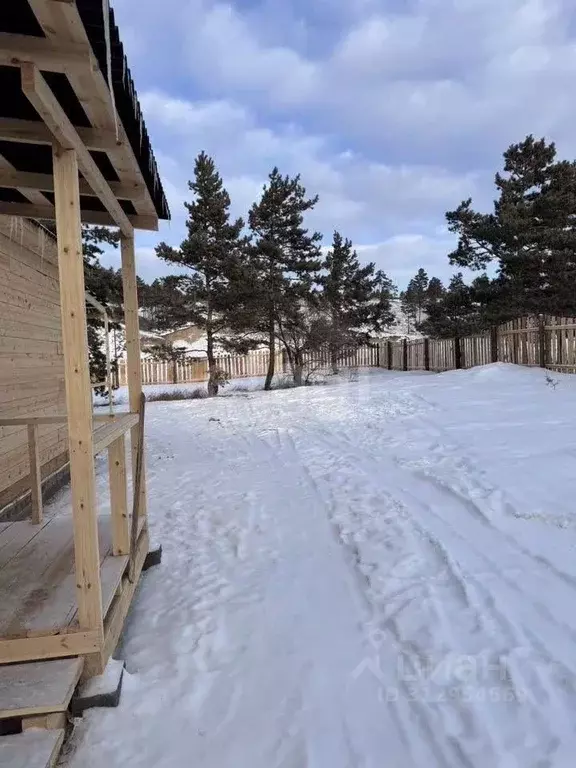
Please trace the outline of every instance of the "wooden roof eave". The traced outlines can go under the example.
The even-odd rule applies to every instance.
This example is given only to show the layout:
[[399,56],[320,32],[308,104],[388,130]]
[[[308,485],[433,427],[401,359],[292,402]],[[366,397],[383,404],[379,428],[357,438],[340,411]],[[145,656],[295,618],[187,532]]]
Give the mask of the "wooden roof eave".
[[[158,229],[158,214],[121,122],[115,114],[108,86],[93,54],[75,2],[64,3],[51,0],[27,0],[46,34],[46,38],[0,32],[0,64],[21,68],[23,91],[43,121],[0,118],[0,139],[13,142],[54,143],[76,151],[81,175],[80,194],[97,196],[107,211],[81,209],[84,223],[118,226],[125,237],[133,237],[133,228],[154,230]],[[54,183],[52,174],[20,172],[0,154],[0,188],[15,189],[23,195],[27,202],[0,202],[0,214],[54,219],[54,206],[43,193],[53,191]],[[93,127],[78,128],[72,124],[41,73],[41,69],[66,75]],[[110,182],[106,180],[90,154],[91,148],[106,152],[120,181]],[[126,214],[118,200],[129,200],[137,214]]]

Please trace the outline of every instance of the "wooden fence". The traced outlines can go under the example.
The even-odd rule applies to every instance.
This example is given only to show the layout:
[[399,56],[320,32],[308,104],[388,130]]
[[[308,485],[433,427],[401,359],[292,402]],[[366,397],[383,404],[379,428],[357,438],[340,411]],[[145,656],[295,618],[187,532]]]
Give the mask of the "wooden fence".
[[467,337],[447,339],[419,339],[382,342],[380,352],[380,366],[392,370],[417,370],[442,371],[479,366],[495,362],[504,362],[527,366],[534,366],[568,372],[576,372],[576,318],[541,316],[519,318],[494,327],[487,333]]
[[[441,372],[456,369],[473,367],[499,361],[527,366],[538,366],[564,372],[576,372],[576,318],[541,316],[520,318],[492,328],[489,332],[467,337],[443,339],[388,340],[347,350],[339,357],[338,368],[382,367],[392,370]],[[142,361],[142,384],[202,383],[208,380],[207,360],[162,361],[147,359]],[[258,350],[245,355],[226,355],[217,358],[217,364],[231,379],[266,376],[269,356],[268,350]],[[306,372],[328,373],[332,368],[328,349],[305,357]],[[290,370],[286,356],[280,352],[276,356],[276,374],[288,374]],[[120,360],[118,372],[120,386],[126,385],[126,365]]]
[[[202,383],[208,380],[208,367],[206,359],[196,359],[167,361],[151,359],[143,359],[141,363],[142,381],[143,385],[156,384]],[[229,379],[233,379],[265,376],[268,368],[269,354],[268,350],[257,350],[245,355],[225,355],[217,357],[216,362],[218,367],[226,373]],[[340,356],[338,364],[340,368],[379,367],[379,345],[367,345],[346,351]],[[305,357],[305,372],[326,373],[332,368],[328,349]],[[288,374],[290,370],[286,356],[281,352],[276,353],[275,368],[277,374]],[[127,381],[126,364],[123,360],[118,362],[118,386],[125,386]]]

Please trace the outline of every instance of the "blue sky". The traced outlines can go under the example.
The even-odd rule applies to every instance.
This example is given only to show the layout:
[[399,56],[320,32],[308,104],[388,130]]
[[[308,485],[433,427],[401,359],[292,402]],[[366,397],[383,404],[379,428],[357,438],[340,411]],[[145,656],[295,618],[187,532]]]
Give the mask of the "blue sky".
[[234,213],[244,217],[274,164],[290,175],[299,171],[310,194],[320,194],[320,202],[308,223],[323,232],[328,242],[335,227],[353,240],[362,257],[384,269],[402,287],[420,266],[445,279],[452,273],[445,256],[454,245],[444,226],[444,213],[470,195],[480,208],[489,209],[493,196],[493,179],[505,147],[531,133],[555,140],[563,157],[576,156],[576,11],[570,9],[573,0],[228,0],[112,0],[174,219],[157,234],[138,233],[139,273],[148,280],[168,270],[154,255],[154,245],[161,239],[178,246],[184,234],[184,202],[195,156],[202,148],[214,156],[233,200]]

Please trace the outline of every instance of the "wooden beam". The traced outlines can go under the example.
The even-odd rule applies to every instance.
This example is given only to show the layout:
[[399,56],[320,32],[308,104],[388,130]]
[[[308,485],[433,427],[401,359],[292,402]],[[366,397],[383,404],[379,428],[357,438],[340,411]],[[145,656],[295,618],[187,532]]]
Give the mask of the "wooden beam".
[[59,423],[66,424],[67,420],[67,415],[39,416],[32,416],[20,415],[22,416],[4,418],[0,419],[0,427],[18,426],[37,425],[57,424]]
[[133,581],[129,578],[128,573],[124,575],[121,584],[106,616],[104,644],[102,650],[86,657],[82,679],[84,680],[102,673],[109,659],[112,655],[118,643],[126,617],[139,581],[145,559],[149,549],[149,540],[147,528],[140,532],[136,549]]
[[84,43],[74,42],[64,42],[56,43],[41,37],[0,32],[0,65],[7,66],[20,66],[24,63],[32,63],[41,70],[65,73],[75,70],[98,67],[90,46]]
[[[37,67],[33,65],[24,64],[21,69],[22,86],[23,91],[44,121],[61,147],[66,150],[74,150],[77,160],[77,164],[86,180],[124,235],[128,237],[133,236],[133,227],[95,162],[43,77]],[[78,179],[75,186],[78,188]]]
[[6,640],[0,640],[0,664],[11,663],[88,654],[97,652],[102,646],[103,640],[102,634],[95,631],[78,631],[52,635]]
[[28,424],[28,443],[30,474],[30,483],[32,507],[32,524],[41,524],[43,517],[42,487],[41,470],[41,466],[38,447],[38,424]]
[[38,715],[33,715],[22,718],[22,730],[37,729],[39,728],[47,730],[60,729],[64,729],[67,724],[67,717],[65,712],[53,712],[48,714]]
[[[135,413],[139,412],[142,389],[141,358],[136,267],[135,261],[134,238],[121,237],[121,256],[125,329],[125,336],[130,412]],[[133,481],[137,464],[139,428],[137,424],[131,430],[131,463]],[[143,518],[146,514],[146,496],[145,461],[143,461],[140,503],[139,510]]]
[[95,455],[109,446],[130,429],[136,426],[139,421],[139,413],[129,413],[127,414],[121,414],[111,419],[108,423],[104,423],[98,426],[95,433],[93,450]]
[[62,331],[68,424],[75,558],[75,567],[80,629],[96,631],[101,637],[103,626],[95,478],[93,455],[92,408],[89,369],[81,224],[79,203],[78,166],[75,151],[55,146],[53,152],[62,326]]
[[[21,188],[16,185],[14,186],[26,199],[28,203],[36,205],[48,205],[49,203],[48,199],[39,191],[23,187]],[[2,155],[0,155],[0,174],[5,173],[11,174],[16,172],[15,167]]]
[[[0,140],[46,145],[52,145],[54,139],[52,134],[43,122],[0,117]],[[83,127],[76,127],[77,132],[83,142],[89,150],[104,151],[118,147],[120,143],[117,139],[114,131],[99,130]]]
[[[33,173],[18,171],[14,169],[3,169],[0,164],[0,188],[16,188],[20,190],[37,190],[43,192],[54,192],[54,182],[51,174]],[[142,184],[125,185],[119,182],[112,181],[107,184],[118,199],[135,200],[140,199],[145,192]],[[93,195],[92,187],[83,179],[79,180],[80,195]]]
[[130,541],[128,521],[127,488],[126,463],[126,452],[125,435],[123,434],[108,447],[108,462],[110,493],[110,504],[112,523],[112,535],[113,555],[128,555],[130,551]]
[[[8,216],[15,216],[36,219],[55,220],[55,210],[53,205],[38,205],[30,203],[0,202],[0,214]],[[81,210],[82,223],[108,226],[118,226],[113,218],[106,212],[99,211]],[[127,218],[135,229],[154,231],[158,231],[158,217],[154,215],[132,215]]]

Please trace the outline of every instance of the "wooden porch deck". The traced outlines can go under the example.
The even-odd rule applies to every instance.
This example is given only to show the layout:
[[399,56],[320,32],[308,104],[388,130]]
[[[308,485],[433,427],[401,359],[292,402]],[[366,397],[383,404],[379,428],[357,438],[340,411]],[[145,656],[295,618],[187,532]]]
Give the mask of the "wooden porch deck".
[[[48,635],[78,630],[76,583],[74,568],[73,525],[71,516],[47,518],[42,525],[35,525],[27,521],[0,523],[0,640]],[[101,516],[98,521],[103,617],[107,614],[129,561],[128,555],[112,556],[112,519],[108,516]]]

